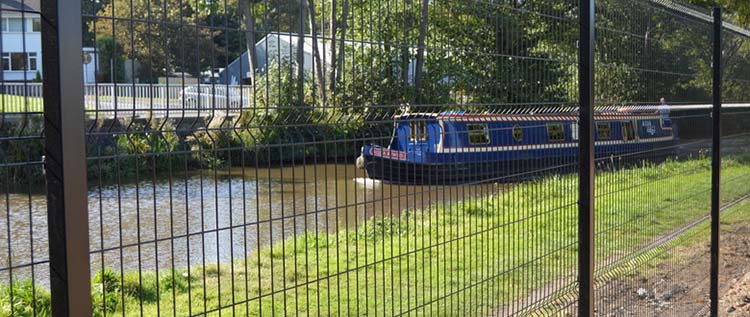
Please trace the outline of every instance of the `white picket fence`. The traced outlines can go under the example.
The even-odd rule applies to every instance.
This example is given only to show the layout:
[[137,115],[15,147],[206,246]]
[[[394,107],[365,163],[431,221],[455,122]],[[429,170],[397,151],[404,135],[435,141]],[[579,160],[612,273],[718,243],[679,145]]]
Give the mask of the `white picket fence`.
[[[193,85],[163,84],[141,84],[125,83],[119,84],[100,83],[84,85],[85,108],[89,115],[112,116],[116,113],[119,117],[157,115],[173,115],[208,116],[218,112],[238,112],[247,105],[251,103],[251,86],[237,86],[215,85],[223,88],[216,93],[216,98],[209,95],[202,95],[199,102],[191,104],[180,99],[181,93],[184,89],[190,86],[210,87],[210,84]],[[0,83],[0,113],[41,112],[43,107],[42,83]],[[231,93],[237,101],[230,105],[220,102],[224,97],[219,93]]]
[[42,89],[41,83],[0,83],[0,114],[5,113],[15,113],[40,112],[43,110]]

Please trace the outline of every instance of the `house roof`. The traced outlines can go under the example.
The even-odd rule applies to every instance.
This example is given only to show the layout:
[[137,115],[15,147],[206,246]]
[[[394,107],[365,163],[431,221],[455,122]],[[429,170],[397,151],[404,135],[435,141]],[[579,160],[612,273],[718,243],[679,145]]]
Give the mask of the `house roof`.
[[3,10],[3,12],[31,12],[36,13],[40,12],[40,0],[0,0],[0,10]]

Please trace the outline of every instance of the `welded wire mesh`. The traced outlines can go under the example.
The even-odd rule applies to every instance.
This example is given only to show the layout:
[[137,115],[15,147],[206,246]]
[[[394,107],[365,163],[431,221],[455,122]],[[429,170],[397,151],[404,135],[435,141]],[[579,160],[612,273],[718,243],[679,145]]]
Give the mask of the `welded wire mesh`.
[[[95,297],[96,310],[110,314],[143,315],[199,315],[213,313],[379,315],[426,314],[518,314],[575,282],[575,124],[576,1],[549,3],[415,1],[262,1],[246,4],[223,0],[204,6],[172,0],[150,5],[137,1],[115,1],[108,4],[93,4],[83,15],[87,25],[85,42],[111,51],[97,67],[114,75],[102,77],[86,91],[104,91],[87,98],[89,153],[92,277],[101,290]],[[505,144],[546,144],[550,134],[564,146],[549,149],[543,157],[499,149]],[[178,90],[177,98],[136,92],[164,87]],[[112,91],[133,91],[128,97]]]
[[49,295],[45,281],[49,275],[47,243],[46,213],[42,212],[46,207],[43,170],[43,127],[41,91],[34,82],[41,67],[40,28],[39,1],[20,1],[12,4],[4,2],[0,3],[0,20],[2,24],[2,45],[0,51],[2,58],[2,76],[0,80],[0,194],[0,296],[0,316],[18,315],[22,311],[13,307],[22,307],[24,314],[39,315],[49,314]]
[[[641,140],[660,135],[673,135],[673,142],[652,145],[642,144],[637,152],[621,156],[599,157],[597,165],[601,182],[597,184],[597,276],[596,301],[598,310],[619,314],[688,316],[707,314],[709,305],[709,238],[711,178],[711,150],[712,54],[713,28],[709,12],[704,10],[701,17],[696,17],[697,7],[684,10],[665,4],[646,1],[601,1],[596,4],[599,11],[597,23],[598,77],[597,104],[649,104],[657,116],[656,120],[636,120],[632,122]],[[733,184],[747,174],[746,164],[738,163],[724,168],[723,201],[730,203],[747,194],[746,186]],[[738,95],[725,101],[733,106],[729,111],[742,111],[742,96]],[[741,146],[726,144],[727,151],[740,150]],[[662,134],[664,127],[669,127],[670,133]],[[669,117],[670,124],[665,123],[665,112]]]
[[[745,251],[748,208],[747,200],[750,196],[750,185],[747,181],[748,171],[740,168],[747,164],[750,141],[750,131],[747,124],[750,120],[748,108],[723,109],[721,116],[722,125],[721,134],[722,177],[721,200],[725,209],[722,215],[722,222],[720,246],[721,262],[719,282],[719,313],[724,314],[748,314],[747,285],[748,277],[743,267],[746,262]],[[723,51],[722,60],[723,66],[722,95],[725,103],[746,103],[750,98],[747,90],[750,85],[750,78],[747,72],[749,66],[748,59],[750,52],[750,37],[741,33],[726,31],[723,34]],[[731,16],[725,20],[732,22]]]
[[[577,303],[578,199],[578,1],[457,1],[323,0],[200,1],[83,0],[83,86],[87,149],[91,298],[96,316],[313,315],[553,315],[575,311]],[[710,204],[711,25],[703,10],[668,1],[596,1],[595,73],[596,225],[596,308],[600,313],[686,315],[703,313],[708,305],[707,215]],[[3,199],[0,226],[0,307],[0,316],[48,315],[47,233],[42,170],[42,90],[29,54],[25,55],[23,79],[11,79],[21,52],[41,52],[28,46],[8,54],[8,70],[0,80],[0,164]],[[745,155],[747,38],[734,26],[727,28],[726,122],[723,196],[727,209],[744,207],[738,200],[748,194]],[[27,26],[34,30],[35,13],[1,7],[3,36],[16,32],[9,14],[29,14]]]

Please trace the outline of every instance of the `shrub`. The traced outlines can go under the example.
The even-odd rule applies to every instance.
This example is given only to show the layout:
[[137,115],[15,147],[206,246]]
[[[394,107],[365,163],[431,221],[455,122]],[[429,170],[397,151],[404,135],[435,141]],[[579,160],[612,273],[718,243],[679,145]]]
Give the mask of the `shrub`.
[[51,298],[49,292],[40,287],[34,286],[30,280],[20,283],[15,283],[11,286],[6,286],[0,285],[0,316],[17,316],[21,317],[42,316],[51,316]]
[[91,294],[92,298],[92,306],[93,314],[96,316],[108,315],[118,310],[121,306],[122,293],[121,292],[120,276],[109,270],[104,270],[96,275],[92,281],[92,290]]

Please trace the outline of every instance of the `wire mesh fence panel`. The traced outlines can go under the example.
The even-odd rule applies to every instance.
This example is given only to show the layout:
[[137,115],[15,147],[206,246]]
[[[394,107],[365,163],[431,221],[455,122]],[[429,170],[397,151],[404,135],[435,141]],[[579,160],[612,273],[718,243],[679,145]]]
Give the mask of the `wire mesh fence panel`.
[[[721,116],[721,161],[722,175],[721,184],[722,222],[720,248],[719,293],[719,314],[748,314],[748,277],[745,271],[746,261],[746,245],[747,219],[749,210],[750,186],[747,180],[749,171],[740,168],[747,165],[750,146],[750,131],[747,124],[750,120],[750,113],[747,107],[729,107],[723,106]],[[723,34],[723,48],[722,63],[723,67],[722,96],[724,104],[732,105],[736,104],[741,105],[746,104],[750,99],[747,89],[750,84],[750,77],[747,72],[750,50],[750,33],[725,30]],[[733,18],[729,16],[724,20],[728,23],[734,23]]]
[[0,196],[0,315],[6,316],[37,315],[48,315],[50,311],[50,298],[48,289],[49,261],[47,250],[47,222],[43,167],[44,144],[41,99],[41,90],[33,83],[41,67],[40,18],[38,1],[20,1],[16,3],[0,3],[0,17],[3,23],[1,32],[3,44],[0,48],[3,70],[0,79]]
[[[596,122],[597,142],[623,143],[625,148],[633,148],[632,152],[597,156],[596,212],[596,306],[598,311],[621,315],[668,315],[683,316],[706,313],[708,308],[709,254],[703,247],[709,243],[707,227],[711,193],[711,126],[712,76],[711,69],[713,25],[708,11],[676,3],[645,1],[597,1],[597,75],[596,102],[599,107],[611,106],[626,114],[615,120]],[[727,175],[741,173],[747,168],[738,165],[737,170],[726,170]],[[637,115],[630,112],[628,108],[636,109]]]
[[[84,14],[86,40],[99,50],[101,75],[93,86],[95,106],[87,105],[91,220],[92,277],[99,288],[94,297],[96,311],[124,315],[285,314],[353,315],[458,314],[520,314],[575,282],[575,201],[576,1],[555,2],[343,1],[178,2],[151,3],[136,1],[92,2]],[[178,97],[165,103],[153,94],[146,99],[108,92],[121,87],[135,91],[152,88],[180,86]],[[154,84],[131,83],[128,76]]]
[[[578,304],[580,116],[579,105],[579,1],[317,0],[204,1],[82,0],[82,61],[86,149],[89,240],[93,310],[95,316],[334,315],[559,315],[573,313]],[[699,315],[708,309],[708,215],[711,199],[711,21],[707,11],[669,1],[598,0],[596,4],[594,141],[595,161],[595,307],[601,314]],[[0,79],[0,194],[0,316],[49,315],[50,303],[43,159],[43,102],[37,33],[38,3],[28,0],[29,9],[0,6],[3,37],[21,35],[20,48],[2,45],[3,75]],[[726,25],[723,196],[730,236],[741,242],[748,194],[746,152],[747,37],[739,27]],[[738,271],[726,271],[723,279],[741,281]]]

